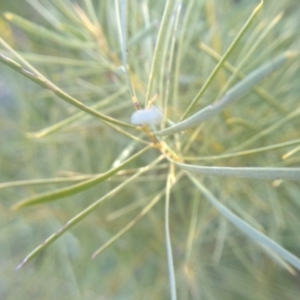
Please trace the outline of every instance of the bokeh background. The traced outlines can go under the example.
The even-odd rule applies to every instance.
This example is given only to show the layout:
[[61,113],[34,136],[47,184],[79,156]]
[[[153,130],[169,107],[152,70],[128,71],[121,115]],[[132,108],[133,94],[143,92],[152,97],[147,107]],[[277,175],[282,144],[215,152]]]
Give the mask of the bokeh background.
[[[138,212],[165,184],[164,171],[139,178],[135,184],[107,203],[62,237],[21,270],[15,268],[30,251],[77,213],[124,180],[122,176],[78,195],[67,198],[61,201],[13,212],[10,207],[20,199],[65,185],[50,184],[9,188],[0,188],[0,300],[55,299],[169,299],[169,294],[165,247],[163,202],[159,202],[151,212],[125,235],[95,260],[91,260],[91,254],[133,218]],[[179,299],[299,299],[300,285],[299,276],[280,267],[231,225],[227,223],[203,200],[197,205],[188,181],[184,180],[174,189],[170,215],[172,241],[179,294]],[[0,182],[100,173],[110,168],[115,159],[129,142],[127,138],[120,135],[91,118],[81,123],[76,123],[64,130],[42,139],[30,139],[26,133],[37,131],[63,119],[77,110],[53,96],[51,92],[45,90],[1,64],[0,69]],[[8,22],[2,15],[8,11],[51,29],[42,16],[26,1],[16,0],[10,1],[0,0],[0,30],[2,38],[59,86],[85,103],[90,105],[118,90],[122,86],[115,71],[100,65],[96,54],[84,49],[70,49],[28,34],[20,28]],[[223,180],[210,178],[206,181],[214,191],[218,191],[226,199],[231,199],[231,208],[300,257],[299,183],[286,183],[275,189],[270,182]],[[180,103],[184,108],[188,100],[193,98],[216,63],[196,46],[202,41],[221,51],[225,50],[259,1],[229,1],[198,1],[199,14],[193,12],[187,38],[188,44],[180,78]],[[264,9],[231,60],[233,64],[241,60],[248,47],[263,28],[269,24],[279,12],[284,11],[282,19],[255,52],[245,71],[252,69],[274,55],[290,49],[299,50],[300,17],[300,4],[298,0],[266,1]],[[200,151],[202,155],[219,154],[227,147],[234,147],[244,138],[284,117],[250,95],[247,109],[240,106],[222,116],[218,122],[209,125],[202,138],[197,139],[192,150],[194,154]],[[299,107],[300,81],[299,59],[266,81],[264,87],[280,100],[288,113]],[[236,158],[224,163],[236,165],[281,165],[280,158],[289,149],[243,158]],[[255,145],[257,147],[299,138],[299,118],[292,121]],[[112,35],[116,16],[110,15],[109,3],[99,5],[100,1],[93,1],[103,21],[103,27],[111,47],[118,45],[118,38]],[[128,121],[133,108],[126,94],[103,108],[105,113]],[[140,1],[149,6],[150,17],[156,21],[161,18],[164,1]],[[222,85],[227,75],[223,70],[201,105],[208,103]],[[146,72],[139,74],[139,67],[145,59],[143,55],[131,55],[132,70],[146,80]],[[197,214],[192,253],[187,253],[187,239],[191,223]],[[216,251],[220,228],[226,228],[226,241],[221,254]],[[246,119],[249,115],[254,125],[251,129],[234,122],[234,116]],[[134,202],[134,206],[128,213],[117,217],[114,213]],[[129,1],[134,18],[139,15],[137,1]],[[133,168],[146,163],[157,155],[151,152],[148,157],[143,157]],[[300,157],[296,155],[287,162],[287,166],[299,166]],[[225,129],[220,129],[225,119],[232,117],[232,123]],[[137,88],[138,97],[143,95],[144,87]],[[137,29],[131,24],[129,36]],[[50,8],[50,1],[39,1]],[[76,1],[83,8],[85,1]],[[8,55],[8,51],[1,48],[0,52]],[[214,38],[218,34],[220,45]],[[106,12],[100,12],[100,8],[106,8]],[[184,264],[188,256],[189,266]],[[188,1],[183,4],[184,11]]]

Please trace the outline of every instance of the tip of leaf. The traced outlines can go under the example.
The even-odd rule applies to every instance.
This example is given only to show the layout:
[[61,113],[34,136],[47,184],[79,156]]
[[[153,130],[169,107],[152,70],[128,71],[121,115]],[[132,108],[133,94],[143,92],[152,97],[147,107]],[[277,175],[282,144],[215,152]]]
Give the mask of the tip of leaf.
[[281,13],[280,11],[276,17],[275,16],[276,22],[277,22],[281,20],[284,14],[285,13],[281,11]]
[[261,0],[257,7],[256,7],[255,11],[256,11],[260,9],[261,9],[262,5],[263,7],[264,1],[265,0]]
[[21,201],[22,202],[19,202],[11,206],[11,210],[14,211],[19,210],[19,209],[24,207],[25,206],[27,205]]
[[27,263],[27,258],[25,258],[16,268],[15,270],[18,271]]
[[41,138],[45,135],[44,132],[26,132],[25,135],[26,138],[31,139],[36,139]]
[[285,54],[287,58],[293,58],[298,56],[299,54],[299,52],[297,51],[287,51]]
[[17,203],[15,206],[14,204],[11,208],[12,211],[15,211],[19,209],[20,207]]
[[8,20],[12,20],[13,18],[13,14],[9,13],[4,13],[4,17]]

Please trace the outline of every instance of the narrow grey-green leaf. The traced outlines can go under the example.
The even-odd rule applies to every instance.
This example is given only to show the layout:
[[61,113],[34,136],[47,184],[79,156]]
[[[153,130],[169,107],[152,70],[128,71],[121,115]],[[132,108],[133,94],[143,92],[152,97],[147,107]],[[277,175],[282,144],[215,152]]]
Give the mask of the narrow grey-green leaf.
[[243,178],[258,179],[275,180],[279,179],[294,180],[300,180],[300,168],[279,168],[257,167],[226,167],[204,166],[199,166],[179,163],[173,162],[182,169],[194,172],[204,175],[212,175],[228,177]]
[[[300,259],[288,251],[280,245],[253,227],[248,223],[243,220],[231,211],[224,205],[215,198],[211,192],[198,181],[195,177],[188,173],[187,174],[188,176],[195,185],[204,195],[207,200],[225,217],[231,222],[240,230],[254,241],[260,246],[261,246],[263,250],[265,246],[270,249],[279,255],[293,266],[299,270],[300,270]],[[265,253],[269,254],[268,252]]]
[[170,200],[170,196],[173,178],[173,167],[171,164],[169,173],[167,178],[166,189],[165,211],[165,235],[166,243],[167,257],[168,265],[169,277],[170,291],[170,295],[172,300],[176,300],[177,299],[176,292],[176,283],[174,267],[174,263],[172,249],[170,233],[169,214]]
[[162,54],[163,47],[167,34],[168,24],[172,11],[173,6],[174,8],[174,0],[167,0],[166,2],[164,11],[159,31],[157,38],[155,49],[151,66],[151,70],[149,75],[149,79],[147,89],[145,101],[145,106],[150,99],[154,86],[155,81],[157,80],[157,76],[161,67],[160,65]]
[[123,235],[127,232],[143,217],[151,210],[153,206],[157,204],[164,194],[166,190],[164,190],[159,193],[141,210],[127,225],[123,226],[121,230],[110,239],[103,245],[94,252],[92,256],[93,260],[95,258],[106,249],[110,246],[116,241]]
[[129,92],[130,92],[131,99],[135,107],[138,108],[140,107],[138,100],[136,96],[133,84],[131,78],[127,61],[127,0],[119,0],[121,1],[116,0],[117,6],[117,13],[119,16],[117,20],[119,28],[120,34],[120,39],[122,56],[122,60],[125,73],[126,80]]
[[148,171],[160,161],[164,158],[161,156],[154,161],[148,165],[140,169],[140,170],[103,196],[99,199],[83,210],[71,219],[63,226],[56,232],[54,233],[25,257],[21,263],[17,268],[18,271],[21,267],[25,264],[31,260],[40,253],[40,252],[51,244],[68,230],[77,224],[96,209],[102,203],[109,198],[113,196],[117,193],[128,184],[137,178],[143,173]]
[[75,182],[82,181],[98,176],[96,175],[83,175],[81,176],[64,177],[48,178],[39,179],[25,180],[18,181],[4,182],[0,183],[0,190],[6,188],[16,187],[27,186],[37,185],[58,184],[73,183]]
[[55,17],[49,10],[47,6],[42,5],[39,1],[35,0],[26,0],[35,10],[37,12],[46,20],[53,26],[58,29],[59,29],[63,27],[62,22]]
[[[284,115],[286,115],[288,111],[286,107],[280,103],[279,104],[279,100],[262,88],[257,86],[253,86],[253,91],[262,99],[279,112]],[[205,44],[201,42],[199,46],[201,50],[202,50],[215,60],[218,62],[221,58],[221,55],[217,52]],[[244,79],[245,75],[235,67],[227,61],[223,65],[226,70],[227,70],[232,73],[236,73],[237,77],[240,79]]]
[[139,31],[134,35],[130,38],[128,39],[128,43],[127,47],[130,48],[149,36],[150,35],[154,33],[157,25],[157,21],[153,21],[150,23],[144,28]]
[[[69,117],[68,117],[61,121],[37,132],[27,133],[27,137],[32,138],[40,138],[57,131],[75,122],[84,117],[88,117],[90,115],[86,115],[86,113],[82,111],[76,113]],[[107,103],[108,101],[112,101],[116,98],[122,95],[126,90],[127,89],[122,88],[121,90],[115,93],[91,106],[92,109],[96,110],[100,108],[103,104],[103,103]]]
[[196,96],[191,102],[181,118],[181,120],[185,118],[194,107],[199,100],[202,96],[214,78],[219,70],[227,59],[227,58],[232,52],[236,47],[244,34],[247,30],[258,13],[262,7],[264,2],[265,1],[261,0],[257,7],[254,10],[246,22],[237,35],[223,55],[203,85],[199,92]]
[[241,98],[263,79],[269,75],[274,71],[283,65],[289,58],[294,56],[294,53],[286,52],[268,63],[260,67],[252,72],[241,81],[232,88],[217,102],[215,104],[209,105],[190,117],[185,120],[165,129],[155,132],[155,135],[160,136],[168,135],[172,134],[177,133],[190,128],[196,126],[205,120],[217,114],[235,101]]
[[[152,208],[162,197],[166,192],[166,189],[164,189],[158,193],[135,217],[116,234],[103,245],[98,249],[93,254],[92,258],[94,258],[104,251],[106,249],[123,235],[127,232],[143,217],[149,212]],[[172,188],[175,184],[182,176],[184,172],[182,172],[176,176],[174,183],[171,187]]]
[[77,184],[70,187],[63,188],[48,192],[37,195],[23,200],[14,205],[12,209],[18,209],[27,206],[34,205],[56,200],[62,198],[78,193],[87,189],[101,182],[106,180],[111,177],[128,164],[133,161],[142,154],[150,148],[149,146],[143,149],[116,167],[111,169],[105,173],[99,175],[95,177],[85,181]]
[[123,65],[125,69],[127,65],[127,30],[126,32],[127,24],[126,19],[127,5],[127,1],[125,0],[120,0],[120,18],[121,42],[121,46]]
[[11,13],[6,13],[5,18],[15,24],[28,33],[32,34],[38,37],[42,38],[46,41],[50,41],[60,45],[65,46],[72,48],[85,48],[83,49],[95,47],[94,46],[94,44],[90,42],[77,40],[66,37],[59,34],[46,28],[29,21],[21,17]]
[[[61,99],[76,107],[81,110],[102,120],[110,123],[126,127],[134,127],[134,126],[102,114],[94,109],[86,105],[70,95],[63,91],[54,84],[44,77],[44,76],[37,72],[33,73],[23,68],[20,64],[9,58],[1,54],[0,55],[0,61],[6,65],[29,79],[42,87],[51,91]],[[0,36],[0,43],[6,46],[7,45]],[[15,52],[12,53],[15,54]]]

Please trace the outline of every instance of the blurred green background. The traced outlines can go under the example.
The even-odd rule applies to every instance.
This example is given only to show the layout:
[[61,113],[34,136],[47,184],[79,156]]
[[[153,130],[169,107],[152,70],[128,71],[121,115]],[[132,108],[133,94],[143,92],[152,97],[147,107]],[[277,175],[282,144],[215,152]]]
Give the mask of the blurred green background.
[[[125,235],[96,259],[91,261],[91,254],[127,224],[165,185],[165,169],[146,175],[106,203],[72,230],[64,235],[35,259],[18,271],[14,270],[29,252],[76,214],[126,178],[120,176],[78,195],[45,205],[13,211],[9,208],[19,200],[43,191],[53,189],[64,185],[53,184],[0,189],[0,300],[33,299],[169,299],[168,272],[166,262],[164,227],[164,204],[160,201],[152,211]],[[202,198],[199,203],[195,201],[196,196],[187,180],[182,180],[172,193],[170,223],[179,299],[299,299],[300,287],[299,277],[278,266],[255,245],[224,220]],[[108,170],[130,140],[95,120],[91,119],[76,123],[64,130],[41,139],[29,139],[26,133],[40,130],[58,122],[77,110],[10,69],[0,64],[0,182],[100,173]],[[118,66],[103,60],[95,48],[71,49],[31,35],[2,17],[0,21],[0,36],[16,49],[40,71],[64,90],[89,105],[121,89],[125,80],[118,73]],[[200,49],[198,43],[202,42],[223,53],[259,1],[196,1],[186,35],[179,79],[178,107],[169,108],[177,118],[197,92],[215,65],[215,61]],[[286,182],[274,188],[271,182],[244,180],[207,178],[206,182],[217,196],[221,196],[232,209],[299,257],[300,253],[300,221],[299,216],[300,190],[298,182]],[[300,80],[299,58],[263,83],[263,87],[278,99],[286,111],[282,114],[261,101],[253,94],[249,95],[246,106],[240,104],[222,114],[217,121],[209,123],[193,143],[189,155],[220,155],[227,149],[233,149],[249,138],[278,122],[289,113],[299,108]],[[261,43],[242,70],[246,73],[281,52],[300,49],[300,4],[298,0],[268,1],[230,60],[236,66],[266,26],[282,11],[284,16]],[[284,162],[280,158],[293,147],[244,157],[234,157],[226,161],[209,161],[208,165],[258,166],[299,166],[300,158],[298,153]],[[120,56],[118,38],[115,34],[116,17],[109,1],[93,1],[109,45],[116,56]],[[140,78],[141,86],[136,87],[140,101],[144,94],[150,63],[146,43],[129,50],[129,62],[133,74]],[[162,15],[164,1],[129,1],[131,18],[128,31],[129,39],[141,30],[140,10],[143,5],[148,5],[150,21],[159,21]],[[299,138],[299,117],[291,120],[254,144],[250,148],[261,147]],[[54,30],[30,4],[38,1],[2,1],[0,3],[0,15],[8,11]],[[59,12],[58,1],[40,1],[65,27],[66,33],[84,44],[91,40],[65,15]],[[103,107],[104,113],[128,122],[133,108],[128,96],[124,94]],[[223,69],[201,102],[201,107],[213,101],[229,76]],[[150,162],[157,154],[153,151],[130,168],[135,168]],[[113,213],[134,202],[134,209],[116,218]],[[193,245],[191,253],[186,250],[190,233]],[[222,247],[218,246],[220,233],[227,237]],[[195,231],[191,233],[191,220],[196,220]],[[155,39],[158,30],[155,26],[150,38]],[[189,1],[183,1],[183,15],[186,11]],[[84,10],[86,1],[76,1]],[[0,52],[8,56],[8,51],[1,48]]]

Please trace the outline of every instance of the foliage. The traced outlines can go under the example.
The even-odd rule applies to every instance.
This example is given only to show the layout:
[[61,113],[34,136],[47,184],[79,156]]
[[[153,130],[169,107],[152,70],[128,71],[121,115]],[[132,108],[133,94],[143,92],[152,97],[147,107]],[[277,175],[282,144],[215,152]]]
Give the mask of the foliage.
[[[299,59],[296,51],[299,47],[299,6],[296,2],[214,1],[91,1],[27,0],[28,8],[22,16],[6,12],[0,25],[3,29],[0,53],[2,86],[1,91],[1,180],[0,188],[1,256],[0,299],[177,299],[297,299],[297,273],[300,267],[298,242],[300,224],[298,219],[300,170],[299,163]],[[161,124],[153,124],[153,104],[163,113],[164,119]],[[136,109],[140,121],[132,125],[129,120]]]

